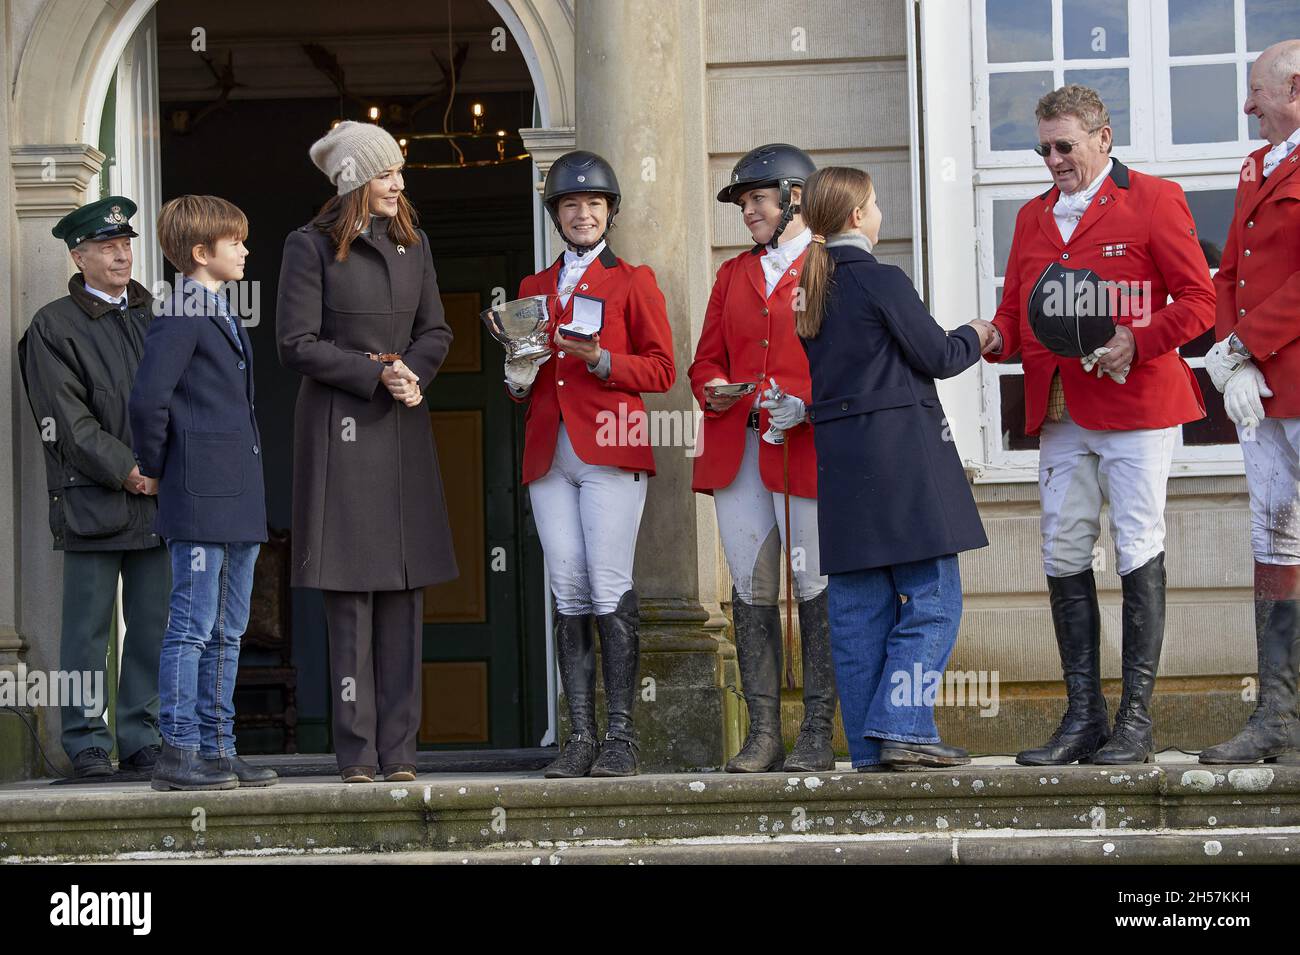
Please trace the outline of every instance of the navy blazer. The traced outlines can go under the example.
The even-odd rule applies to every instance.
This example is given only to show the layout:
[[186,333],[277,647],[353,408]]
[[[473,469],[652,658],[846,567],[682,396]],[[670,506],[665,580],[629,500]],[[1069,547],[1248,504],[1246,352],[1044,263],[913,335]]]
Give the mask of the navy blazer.
[[810,364],[813,402],[809,409],[818,460],[818,511],[822,573],[844,573],[937,557],[985,546],[988,542],[933,381],[950,377],[973,365],[980,357],[979,335],[969,326],[948,333],[930,316],[905,273],[855,246],[833,246],[828,250],[835,263],[820,333],[803,342]]
[[245,329],[235,320],[242,352],[225,318],[216,314],[185,314],[184,304],[194,300],[176,295],[156,302],[156,316],[149,326],[129,402],[133,450],[143,475],[160,479],[156,533],[169,540],[223,543],[267,541],[267,525],[260,441],[254,410],[252,347]]

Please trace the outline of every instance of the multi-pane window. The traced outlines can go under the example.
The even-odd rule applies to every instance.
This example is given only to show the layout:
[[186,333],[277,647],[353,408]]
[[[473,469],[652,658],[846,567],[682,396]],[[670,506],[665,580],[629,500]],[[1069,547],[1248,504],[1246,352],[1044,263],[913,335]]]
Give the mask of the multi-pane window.
[[[1111,114],[1115,157],[1141,171],[1175,180],[1184,187],[1210,270],[1217,269],[1231,217],[1240,158],[1259,145],[1256,121],[1242,112],[1249,66],[1260,50],[1279,39],[1300,36],[1300,0],[972,0],[977,166],[975,193],[979,239],[980,315],[991,319],[999,304],[1016,216],[1021,206],[1051,185],[1043,161],[1031,151],[1038,138],[1034,109],[1040,95],[1069,82],[1096,88]],[[986,477],[1030,477],[1036,465],[1037,439],[1025,436],[1023,375],[1019,360],[981,367]],[[1212,330],[1180,348],[1201,385],[1209,417],[1182,427],[1174,473],[1223,473],[1241,469],[1235,431],[1203,368],[1203,357],[1214,340]]]
[[1146,69],[1132,58],[1127,0],[985,0],[985,17],[976,20],[977,48],[974,59],[981,74],[976,79],[977,97],[986,101],[988,121],[980,127],[979,152],[981,165],[1015,165],[1034,161],[1032,150],[1037,141],[1034,107],[1041,96],[1065,84],[1078,83],[1095,88],[1109,107],[1116,146],[1145,145],[1148,125],[1144,117],[1131,115],[1132,89],[1135,83],[1146,83]]
[[1153,54],[1159,66],[1158,153],[1161,159],[1196,158],[1211,154],[1236,156],[1241,143],[1259,138],[1258,122],[1240,109],[1247,92],[1248,69],[1260,51],[1278,41],[1300,37],[1300,2],[1296,0],[1165,0],[1153,7]]

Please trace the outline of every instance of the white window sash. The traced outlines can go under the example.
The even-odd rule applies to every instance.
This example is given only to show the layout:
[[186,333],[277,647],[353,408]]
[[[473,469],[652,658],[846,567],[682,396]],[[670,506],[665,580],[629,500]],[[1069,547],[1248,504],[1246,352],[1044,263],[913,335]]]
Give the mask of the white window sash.
[[[1225,158],[1240,160],[1264,141],[1249,139],[1249,119],[1240,108],[1245,99],[1249,66],[1259,54],[1246,51],[1245,0],[1234,0],[1234,52],[1228,53],[1169,56],[1170,35],[1168,25],[1168,0],[1154,0],[1151,7],[1153,65],[1156,85],[1151,90],[1155,108],[1155,158],[1161,161],[1172,161],[1188,159]],[[1173,66],[1232,64],[1236,66],[1237,140],[1223,142],[1174,144],[1171,87]]]
[[[1066,69],[1128,68],[1131,145],[1116,150],[1122,161],[1136,170],[1179,182],[1187,192],[1235,188],[1242,157],[1253,147],[1247,142],[1172,147],[1167,1],[1129,2],[1129,57],[1107,59],[1063,60],[1062,0],[1053,0],[1053,60],[1016,63],[987,63],[986,0],[970,0],[970,18],[973,126],[976,164],[969,194],[975,207],[978,313],[988,320],[997,312],[997,290],[1005,280],[994,274],[993,201],[1003,199],[1026,201],[1050,187],[1039,157],[1030,150],[994,152],[989,145],[989,72],[1027,72],[1052,70],[1056,87],[1062,84]],[[1038,453],[1034,450],[1007,450],[1002,447],[1001,378],[1022,373],[1021,365],[978,363],[980,438],[975,444],[979,459],[966,456],[966,463],[976,469],[977,481],[990,483],[1037,480]],[[1243,474],[1239,445],[1185,445],[1179,428],[1172,474],[1179,475]],[[1202,62],[1231,62],[1237,64],[1240,90],[1244,92],[1247,63],[1257,55],[1244,52],[1244,0],[1236,0],[1236,53],[1174,58],[1172,66]],[[1238,128],[1243,140],[1247,130],[1244,113],[1239,115]],[[1192,368],[1203,367],[1203,358],[1186,359]],[[943,223],[930,218],[931,238]],[[1154,48],[1156,56],[1142,55]]]
[[1138,160],[1151,158],[1153,154],[1151,106],[1149,98],[1134,94],[1149,87],[1151,80],[1151,65],[1148,58],[1133,55],[1149,37],[1149,4],[1142,0],[1128,0],[1129,55],[1125,57],[1066,59],[1064,53],[1063,0],[1053,0],[1053,56],[1052,60],[997,63],[989,63],[987,57],[986,0],[971,0],[972,54],[974,69],[973,83],[977,165],[983,170],[1001,167],[1041,166],[1041,159],[1031,150],[993,150],[991,145],[989,73],[1053,72],[1053,89],[1065,85],[1065,72],[1076,70],[1124,69],[1128,70],[1130,145],[1123,147],[1125,155]]

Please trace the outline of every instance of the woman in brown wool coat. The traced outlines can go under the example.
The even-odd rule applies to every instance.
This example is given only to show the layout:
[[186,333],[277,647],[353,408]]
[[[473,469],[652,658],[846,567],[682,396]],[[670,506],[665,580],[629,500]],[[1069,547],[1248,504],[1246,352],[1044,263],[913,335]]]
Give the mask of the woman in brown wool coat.
[[414,226],[414,210],[403,195],[401,148],[384,129],[370,124],[343,122],[311,147],[311,159],[339,189],[314,220],[287,236],[279,281],[277,333],[281,363],[303,376],[295,410],[292,585],[323,590],[329,634],[334,744],[341,775],[347,782],[370,782],[379,770],[388,781],[415,779],[416,737],[419,725],[423,588],[458,576],[440,476],[424,397],[447,353],[453,336],[443,316],[427,235]]

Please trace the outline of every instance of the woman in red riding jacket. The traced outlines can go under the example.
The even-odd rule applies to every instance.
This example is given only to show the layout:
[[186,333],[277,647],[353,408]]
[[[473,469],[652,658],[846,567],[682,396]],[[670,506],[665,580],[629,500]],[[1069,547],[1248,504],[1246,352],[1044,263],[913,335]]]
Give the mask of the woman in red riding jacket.
[[[621,201],[618,182],[608,162],[591,152],[574,151],[558,158],[547,173],[543,201],[568,248],[549,268],[522,280],[519,296],[557,295],[551,324],[554,355],[507,361],[504,375],[513,398],[528,403],[523,470],[556,602],[555,635],[557,656],[573,729],[559,756],[546,770],[547,777],[624,776],[638,772],[631,710],[637,689],[640,614],[632,574],[638,529],[654,462],[641,392],[667,392],[676,378],[665,300],[649,267],[630,265],[614,255],[605,238]],[[598,743],[595,713],[595,652],[590,623],[592,615],[600,635],[608,720],[603,743]]]
[[[756,244],[719,268],[689,377],[704,416],[700,453],[695,459],[693,489],[714,495],[719,528],[733,580],[733,618],[737,653],[750,724],[746,743],[726,767],[729,772],[820,771],[833,768],[832,732],[835,694],[827,618],[826,577],[820,573],[817,530],[816,461],[811,427],[804,418],[811,389],[807,357],[794,331],[799,275],[812,236],[799,215],[799,192],[815,165],[805,152],[788,144],[770,144],[753,149],[735,165],[729,184],[718,193],[717,201],[736,204]],[[783,545],[788,548],[798,600],[803,670],[804,719],[792,754],[786,759],[780,720],[782,635],[778,605]],[[757,384],[748,396],[728,395],[726,385]],[[791,540],[784,540],[787,492]]]

